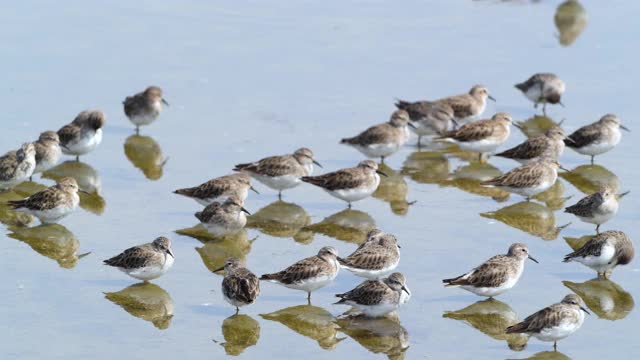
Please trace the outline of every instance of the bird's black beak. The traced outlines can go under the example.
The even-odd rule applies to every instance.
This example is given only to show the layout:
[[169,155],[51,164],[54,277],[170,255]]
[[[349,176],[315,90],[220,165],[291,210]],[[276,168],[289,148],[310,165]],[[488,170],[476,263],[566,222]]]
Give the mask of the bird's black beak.
[[618,125],[620,126],[620,128],[628,132],[631,132],[631,130],[623,125],[622,124]]
[[87,191],[79,189],[78,192],[88,195],[91,195],[91,193]]
[[539,263],[536,259],[529,255],[528,254],[528,258],[534,262],[537,263]]
[[170,105],[163,97],[161,100],[161,102],[167,106],[171,106]]
[[407,293],[407,295],[409,295],[410,297],[411,294],[408,289],[404,286],[403,285],[401,289]]
[[250,186],[250,190],[254,191],[256,194],[261,194],[252,186]]
[[489,95],[488,94],[488,98],[493,101],[496,102],[496,100],[493,96]]
[[69,148],[65,145],[61,143],[60,142],[59,146],[67,150],[69,150]]
[[630,191],[627,191],[617,195],[618,199],[619,199],[629,194],[632,191],[628,190]]
[[403,248],[398,244],[396,244],[398,248]]
[[559,102],[557,103],[563,107],[565,107],[565,106],[561,101],[557,101]]
[[580,309],[586,313],[586,314],[591,315],[591,313],[584,308],[585,307],[580,306]]
[[171,249],[168,248],[166,251],[168,254],[175,258],[175,257]]
[[409,121],[407,125],[410,127],[415,130],[416,129],[418,128],[413,124],[410,122]]
[[388,175],[382,171],[378,170],[376,170],[376,173],[385,177],[388,177]]
[[219,268],[214,270],[213,272],[216,273],[224,270],[224,266],[223,266]]
[[575,142],[572,138],[568,137],[565,137],[564,140],[569,142],[575,144]]
[[342,263],[346,261],[342,258],[337,256],[336,258],[339,263]]
[[312,163],[316,165],[321,168],[323,168],[323,166],[317,161],[312,159]]
[[569,173],[572,171],[568,169],[560,165],[559,164],[559,168],[564,171]]
[[242,212],[246,213],[247,215],[251,215],[251,214],[248,210],[241,206],[240,208]]

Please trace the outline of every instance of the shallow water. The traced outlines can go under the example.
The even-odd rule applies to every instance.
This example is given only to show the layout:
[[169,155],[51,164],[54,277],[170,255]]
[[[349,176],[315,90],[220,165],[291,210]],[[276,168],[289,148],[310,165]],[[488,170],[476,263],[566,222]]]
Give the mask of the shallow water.
[[[0,317],[6,325],[0,332],[2,359],[150,357],[218,358],[228,354],[248,358],[367,358],[506,359],[597,359],[605,356],[625,358],[639,351],[636,331],[640,319],[633,302],[640,292],[637,261],[614,272],[612,282],[593,281],[594,273],[576,264],[562,264],[561,257],[594,228],[560,211],[604,181],[633,192],[622,200],[619,214],[602,228],[622,230],[638,241],[636,192],[638,127],[635,123],[636,60],[628,50],[637,40],[637,3],[584,1],[563,6],[554,22],[561,1],[413,1],[401,4],[378,1],[341,3],[187,2],[114,2],[99,4],[22,1],[0,12],[0,35],[4,68],[2,152],[36,138],[40,131],[60,128],[84,108],[102,108],[109,117],[102,145],[79,163],[67,163],[8,194],[0,194],[0,202],[29,195],[65,175],[73,174],[92,195],[82,197],[82,208],[54,227],[23,227],[24,219],[0,206],[4,237],[0,243]],[[170,191],[228,173],[234,164],[309,146],[327,171],[356,164],[362,156],[336,141],[388,118],[394,97],[412,100],[465,92],[474,83],[484,83],[499,101],[488,106],[486,114],[508,110],[532,135],[555,120],[569,132],[610,112],[617,113],[634,132],[624,133],[622,144],[589,167],[587,159],[567,149],[561,162],[575,172],[565,175],[552,190],[533,203],[478,185],[479,181],[508,170],[517,164],[493,157],[488,164],[469,163],[473,156],[405,147],[386,163],[393,175],[373,198],[358,202],[352,210],[315,188],[303,186],[285,193],[284,203],[260,184],[261,195],[251,194],[245,206],[255,214],[238,238],[211,242],[192,216],[201,206]],[[414,296],[400,311],[399,321],[337,322],[333,318],[346,309],[332,305],[333,294],[353,288],[360,280],[344,271],[333,284],[313,294],[313,305],[307,307],[304,294],[264,283],[260,300],[236,316],[219,292],[221,277],[212,273],[229,256],[245,257],[251,269],[258,274],[277,270],[329,244],[348,254],[367,230],[377,226],[398,236],[404,254],[398,270],[406,274]],[[444,289],[439,280],[465,271],[517,241],[527,243],[540,264],[529,263],[517,288],[488,302],[458,289]],[[549,353],[552,345],[536,341],[502,335],[499,328],[559,299],[572,290],[583,296],[593,313],[578,332],[559,344],[560,353]],[[132,245],[147,242],[160,235],[171,236],[177,260],[171,273],[143,287],[100,261]],[[556,71],[568,84],[564,107],[550,108],[550,119],[540,118],[512,85],[539,71]],[[153,83],[162,86],[171,105],[156,123],[135,136],[121,109],[122,98]],[[521,142],[526,136],[515,128],[507,146]]]

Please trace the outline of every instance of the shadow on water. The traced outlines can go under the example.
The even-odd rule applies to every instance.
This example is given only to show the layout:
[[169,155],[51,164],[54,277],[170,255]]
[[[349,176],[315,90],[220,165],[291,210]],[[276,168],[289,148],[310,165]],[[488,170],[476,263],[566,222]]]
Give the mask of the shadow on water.
[[536,136],[541,135],[551,128],[561,125],[562,121],[559,124],[549,117],[544,115],[534,115],[534,116],[524,121],[518,121],[514,122],[514,126],[516,126],[527,138],[531,138]]
[[126,139],[124,145],[125,154],[128,160],[137,168],[141,170],[146,178],[150,180],[157,180],[161,178],[163,174],[163,168],[167,160],[163,156],[161,147],[151,136],[143,136],[134,134]]
[[8,226],[28,226],[38,223],[37,219],[31,215],[15,211],[14,212],[6,202],[13,200],[20,200],[30,196],[39,191],[44,190],[46,186],[33,182],[25,182],[20,184],[11,190],[10,191],[0,192],[0,222]]
[[[311,305],[300,305],[287,308],[267,314],[259,315],[264,319],[281,323],[295,332],[301,335],[316,341],[321,348],[326,350],[330,350],[335,348],[339,342],[346,338],[337,338],[338,325],[334,321],[333,315],[323,308]],[[288,339],[282,339],[284,345],[292,342]]]
[[407,331],[397,320],[388,318],[380,318],[376,319],[360,317],[355,318],[341,319],[336,321],[339,326],[339,331],[347,335],[369,351],[376,354],[381,353],[387,355],[389,359],[395,359],[400,360],[405,358],[405,353],[409,347],[409,335]]
[[309,233],[300,230],[311,222],[311,218],[304,209],[299,205],[278,200],[262,208],[247,218],[247,223],[246,227],[256,229],[265,234],[274,237],[287,238],[292,237],[296,242],[308,244],[314,239],[309,238]]
[[619,285],[608,279],[595,278],[582,283],[577,283],[569,281],[563,281],[563,284],[583,299],[588,307],[600,318],[608,320],[619,320],[624,318],[633,310],[635,303],[632,295],[620,287]]
[[235,314],[225,319],[222,324],[222,332],[225,342],[220,344],[224,348],[227,355],[238,356],[246,349],[257,344],[260,336],[260,325],[256,320],[247,315],[241,314]]
[[456,311],[446,311],[442,317],[456,320],[460,320],[495,340],[506,341],[509,348],[516,351],[520,351],[527,347],[528,337],[522,334],[505,334],[506,328],[519,322],[518,316],[512,308],[507,304],[495,299],[486,299],[475,303]]
[[60,267],[70,269],[75,267],[79,259],[89,254],[89,253],[78,255],[77,253],[81,245],[75,235],[63,226],[58,224],[51,224],[49,225],[42,225],[34,227],[10,227],[11,232],[7,236],[21,241],[29,245],[35,251],[40,254],[57,262]]
[[582,5],[576,0],[567,0],[558,6],[554,18],[555,25],[559,33],[558,38],[560,44],[564,46],[570,46],[576,40],[586,27],[587,23],[587,18],[586,11]]
[[97,215],[101,215],[104,211],[106,206],[106,201],[101,195],[102,186],[100,177],[97,171],[91,165],[78,161],[67,161],[41,174],[43,178],[58,181],[65,177],[72,177],[77,181],[80,189],[91,194],[80,194],[80,207]]
[[211,272],[223,266],[225,261],[231,257],[235,257],[244,261],[251,250],[251,244],[258,238],[249,239],[247,231],[243,229],[232,235],[221,238],[207,238],[207,234],[209,234],[203,226],[200,224],[192,228],[179,230],[175,233],[192,237],[203,242],[203,246],[195,248],[202,260],[204,264]]
[[442,186],[455,187],[461,190],[472,194],[491,198],[498,202],[504,202],[511,196],[508,192],[495,188],[487,187],[480,185],[481,182],[492,179],[503,174],[500,170],[492,165],[487,163],[472,162],[468,165],[460,167],[451,174],[447,180],[440,182]]
[[556,239],[562,229],[564,229],[568,224],[561,226],[556,226],[556,222],[554,214],[552,210],[541,204],[534,202],[523,201],[491,212],[481,213],[481,217],[497,220],[511,227],[541,238],[545,240],[552,240]]
[[596,192],[601,185],[607,185],[613,188],[615,192],[620,192],[620,182],[618,177],[613,173],[604,167],[596,164],[597,165],[582,165],[577,167],[569,172],[560,172],[559,176],[570,183],[584,193],[589,194]]
[[571,360],[571,358],[564,354],[558,351],[544,351],[535,354],[530,357],[518,359],[508,359],[511,360]]
[[557,180],[553,186],[549,189],[531,198],[545,203],[547,207],[551,210],[559,210],[564,208],[566,201],[572,198],[572,196],[564,196],[565,187],[563,181]]
[[379,165],[379,169],[389,176],[387,177],[381,177],[380,183],[377,189],[372,195],[373,197],[389,203],[392,212],[397,215],[407,215],[411,202],[407,201],[408,186],[403,176],[399,173],[384,164]]
[[448,179],[450,170],[450,164],[448,158],[441,152],[418,152],[411,153],[404,162],[401,172],[403,175],[408,176],[414,181],[424,184],[437,184]]
[[363,211],[352,209],[345,209],[328,217],[317,223],[305,227],[304,230],[314,233],[318,233],[340,240],[360,244],[366,240],[366,234],[371,230],[376,229],[376,222],[369,214]]
[[163,289],[159,286],[151,283],[137,283],[117,292],[113,292],[105,293],[105,298],[121,307],[128,313],[133,316],[151,322],[157,329],[164,330],[169,328],[173,316],[174,308],[174,304],[170,295]]

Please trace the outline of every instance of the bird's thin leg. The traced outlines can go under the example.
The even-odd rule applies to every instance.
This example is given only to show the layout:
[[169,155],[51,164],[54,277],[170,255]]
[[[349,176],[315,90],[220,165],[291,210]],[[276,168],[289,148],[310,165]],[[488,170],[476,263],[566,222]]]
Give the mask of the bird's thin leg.
[[599,229],[600,225],[599,223],[596,227],[596,233],[599,234]]
[[421,140],[422,136],[420,134],[418,137],[418,142],[417,144],[419,150],[421,146]]
[[281,200],[282,200],[282,193],[280,190],[278,193],[278,199]]
[[591,155],[591,165],[594,165],[594,155]]
[[557,341],[554,341],[554,351],[557,351]]
[[79,159],[79,155],[77,155],[76,158],[76,162],[77,162],[81,161]]
[[136,135],[139,135],[139,125],[136,125],[136,127],[135,131]]
[[525,198],[527,202],[530,202],[531,198],[531,197],[528,196]]
[[478,159],[481,164],[483,160],[483,154],[481,153],[479,153],[479,155]]
[[30,176],[29,179],[30,182],[34,181],[32,180],[32,176]]
[[239,312],[239,307],[236,306],[236,314],[235,312],[236,316]]
[[381,157],[381,163],[384,164],[384,158],[386,157],[382,156]]
[[547,116],[546,115],[546,102],[544,102],[543,105],[543,115]]
[[311,305],[311,292],[308,292],[307,301],[308,301],[308,305]]

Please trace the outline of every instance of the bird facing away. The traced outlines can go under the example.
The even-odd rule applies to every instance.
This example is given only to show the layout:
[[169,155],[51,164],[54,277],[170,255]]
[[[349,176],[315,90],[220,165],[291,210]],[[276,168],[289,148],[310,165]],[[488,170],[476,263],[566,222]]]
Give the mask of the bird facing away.
[[215,270],[214,272],[225,271],[225,275],[221,285],[224,300],[236,308],[236,315],[240,307],[252,304],[255,302],[260,293],[260,286],[258,277],[245,267],[244,263],[240,260],[236,258],[229,258],[221,268]]
[[341,266],[355,275],[372,280],[381,278],[389,274],[398,266],[400,259],[400,252],[396,237],[390,234],[384,234],[380,235],[375,235],[371,237],[351,254],[345,258],[338,260]]
[[195,187],[179,189],[174,191],[174,193],[193,199],[200,204],[205,206],[210,204],[215,201],[222,202],[228,198],[233,196],[244,202],[248,195],[248,189],[258,193],[258,191],[252,185],[249,175],[242,173],[237,173],[212,179]]
[[279,198],[281,198],[282,191],[288,189],[298,186],[301,182],[301,177],[313,174],[313,164],[322,167],[314,158],[313,152],[307,148],[300,148],[290,155],[274,156],[268,157],[255,162],[236,165],[233,170],[248,174],[255,179],[270,188],[278,191]]
[[415,128],[415,126],[409,122],[409,116],[407,112],[403,110],[397,110],[391,116],[388,122],[372,126],[355,137],[342,139],[340,143],[349,145],[353,147],[369,158],[375,158],[380,157],[383,163],[386,156],[387,157],[398,151],[409,139],[409,133],[408,126]]
[[512,118],[509,114],[502,112],[498,112],[490,119],[482,120],[467,124],[456,130],[449,131],[444,133],[440,136],[435,138],[435,140],[449,142],[456,144],[464,151],[479,152],[479,160],[482,161],[483,153],[489,153],[494,151],[507,140],[510,134],[510,126],[512,122]]
[[366,160],[359,163],[356,167],[343,169],[317,176],[306,176],[302,177],[302,181],[312,184],[321,188],[331,195],[348,203],[350,209],[351,203],[368,197],[376,191],[380,182],[380,175],[387,177],[388,175],[378,169],[378,164],[371,160]]
[[579,249],[565,256],[564,262],[576,261],[596,271],[599,277],[606,279],[610,277],[611,273],[616,266],[629,264],[633,260],[635,252],[633,244],[631,240],[624,232],[611,230],[601,233],[592,238],[588,241]]
[[367,317],[381,317],[397,310],[402,302],[400,297],[403,291],[410,297],[411,294],[406,285],[406,279],[403,274],[396,272],[383,279],[372,280],[368,280],[362,283],[355,288],[345,293],[336,295],[340,300],[334,304],[342,304],[351,306]]
[[36,193],[25,199],[21,200],[9,201],[8,204],[16,211],[30,214],[40,219],[43,224],[49,224],[56,223],[77,209],[80,201],[78,193],[80,191],[76,179],[67,177],[62,179],[55,185]]
[[565,212],[570,213],[578,217],[581,221],[593,224],[596,224],[596,232],[599,232],[600,225],[605,223],[615,216],[619,207],[617,195],[614,189],[611,186],[603,185],[599,187],[598,191],[583,198],[575,204],[565,208]]
[[554,126],[549,129],[543,134],[533,137],[518,145],[512,148],[494,155],[497,156],[515,160],[523,164],[525,164],[539,159],[544,156],[552,158],[557,160],[564,151],[565,147],[564,139],[566,138],[564,132],[560,127]]
[[524,82],[516,84],[515,87],[521,91],[526,97],[534,103],[534,108],[537,108],[538,104],[543,103],[543,112],[546,112],[546,104],[559,104],[562,106],[561,98],[565,91],[565,83],[553,73],[537,73]]
[[35,159],[36,163],[34,174],[44,172],[52,168],[58,164],[62,153],[60,146],[59,147],[60,141],[58,134],[53,131],[46,131],[41,133],[38,140],[33,143],[36,151]]
[[36,166],[36,151],[34,145],[30,143],[25,143],[16,151],[10,151],[1,157],[0,158],[0,190],[8,190],[29,179],[32,175]]
[[564,297],[562,301],[545,308],[529,316],[521,322],[506,329],[506,334],[521,333],[537,338],[542,341],[553,341],[555,350],[557,347],[557,341],[567,337],[579,329],[582,325],[584,321],[584,313],[590,314],[586,309],[586,305],[581,297],[575,294],[571,294]]
[[499,295],[509,290],[515,286],[520,278],[524,269],[524,263],[527,258],[537,263],[538,261],[530,256],[527,245],[520,243],[515,243],[510,246],[507,255],[497,255],[491,258],[479,266],[464,274],[454,278],[442,280],[446,287],[451,286],[458,286],[479,296],[492,297]]
[[395,106],[404,107],[404,111],[408,113],[410,120],[414,126],[411,128],[418,137],[418,146],[421,146],[421,141],[423,136],[432,137],[438,135],[446,131],[452,130],[457,124],[455,120],[454,112],[452,107],[445,103],[422,101],[414,103],[408,103],[400,100]]
[[86,110],[79,113],[73,121],[63,127],[57,132],[59,137],[61,150],[64,154],[76,156],[76,160],[79,160],[79,156],[89,153],[97,147],[102,142],[102,132],[106,119],[105,114],[99,110]]
[[163,97],[163,93],[161,88],[156,86],[149,86],[143,91],[131,96],[128,96],[123,102],[124,110],[125,114],[134,125],[136,125],[136,133],[139,133],[140,126],[148,125],[155,121],[163,109],[163,105],[169,106],[169,104]]
[[235,197],[229,197],[222,203],[214,202],[206,206],[203,211],[195,212],[195,217],[203,224],[207,231],[214,235],[219,237],[234,233],[242,229],[246,225],[247,219],[245,214],[250,215],[249,211],[244,208],[241,200]]
[[480,185],[498,188],[503,190],[523,196],[529,201],[532,196],[545,191],[552,187],[556,182],[560,165],[557,160],[548,157],[544,157],[537,160],[523,165],[493,179],[481,182]]
[[320,249],[317,255],[299,261],[279,272],[270,274],[265,274],[260,277],[260,280],[264,280],[279,284],[288,288],[305,291],[308,295],[306,299],[310,302],[312,292],[325,286],[332,282],[338,274],[340,267],[338,260],[338,252],[334,247],[328,246]]
[[132,277],[146,282],[158,278],[168,271],[172,266],[174,262],[174,255],[171,248],[171,241],[165,237],[158,237],[153,242],[129,248],[120,254],[104,261],[104,264],[115,267]]
[[581,154],[591,156],[591,164],[594,164],[594,157],[609,151],[615,147],[620,141],[622,136],[620,129],[631,131],[623,125],[615,114],[606,114],[598,121],[580,128],[568,136],[565,140],[565,145],[570,148]]

